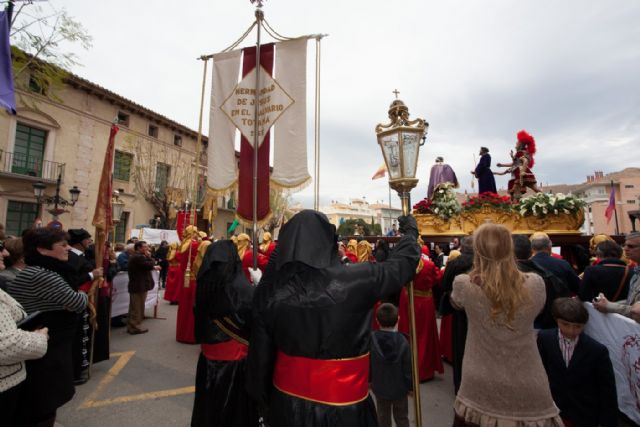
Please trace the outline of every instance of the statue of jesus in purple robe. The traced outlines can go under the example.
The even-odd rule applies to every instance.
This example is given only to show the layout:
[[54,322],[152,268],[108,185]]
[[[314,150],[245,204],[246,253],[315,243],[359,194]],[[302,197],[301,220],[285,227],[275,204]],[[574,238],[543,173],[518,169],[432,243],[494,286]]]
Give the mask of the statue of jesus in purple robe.
[[436,159],[436,163],[432,166],[429,180],[427,197],[430,198],[432,197],[434,190],[438,185],[446,182],[453,183],[456,188],[459,186],[457,178],[455,173],[451,166],[447,164],[445,164],[442,157],[438,156]]

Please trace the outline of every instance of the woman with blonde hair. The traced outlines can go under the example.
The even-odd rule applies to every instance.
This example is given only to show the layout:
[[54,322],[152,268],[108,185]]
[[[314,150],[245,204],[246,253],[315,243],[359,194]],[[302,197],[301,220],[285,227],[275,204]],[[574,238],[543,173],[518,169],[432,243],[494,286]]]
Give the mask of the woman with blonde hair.
[[462,381],[454,404],[455,416],[454,426],[538,427],[563,426],[558,409],[553,402],[547,377],[536,346],[536,337],[533,324],[535,318],[544,306],[546,296],[544,283],[541,277],[533,273],[525,274],[518,271],[510,232],[503,225],[488,223],[478,228],[473,235],[474,257],[473,269],[469,273],[457,276],[453,284],[451,299],[454,305],[465,310],[468,318],[468,330],[462,369]]

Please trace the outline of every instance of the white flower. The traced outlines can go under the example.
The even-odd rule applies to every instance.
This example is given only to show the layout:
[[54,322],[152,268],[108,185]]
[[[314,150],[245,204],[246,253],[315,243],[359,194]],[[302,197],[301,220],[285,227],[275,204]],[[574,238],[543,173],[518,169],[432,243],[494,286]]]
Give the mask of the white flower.
[[558,210],[556,209],[554,209],[554,214],[558,215]]
[[565,209],[563,209],[564,213],[566,214],[570,214],[569,210]]

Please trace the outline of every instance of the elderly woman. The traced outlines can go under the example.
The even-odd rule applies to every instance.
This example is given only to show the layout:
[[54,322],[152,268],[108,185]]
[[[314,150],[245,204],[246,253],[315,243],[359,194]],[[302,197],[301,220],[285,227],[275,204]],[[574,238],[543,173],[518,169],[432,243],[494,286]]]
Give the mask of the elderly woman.
[[73,274],[73,268],[67,263],[69,247],[66,233],[60,230],[45,228],[29,230],[23,237],[24,250],[27,267],[18,274],[9,287],[9,292],[24,308],[28,315],[40,311],[43,325],[48,328],[50,338],[47,352],[42,359],[27,361],[27,378],[25,382],[25,398],[22,403],[22,410],[27,419],[27,425],[54,426],[57,409],[71,399],[76,391],[73,384],[72,344],[78,322],[78,314],[86,309],[88,299],[86,294],[74,291],[69,284],[69,279]]
[[508,229],[502,225],[487,223],[477,229],[473,236],[474,256],[472,271],[455,277],[451,299],[454,305],[465,310],[468,317],[468,330],[462,369],[462,381],[454,404],[455,416],[454,426],[475,426],[479,425],[526,427],[564,426],[558,410],[553,401],[548,380],[536,344],[536,337],[533,324],[535,318],[544,306],[546,296],[544,283],[541,277],[534,273],[522,273],[518,271],[514,255],[511,235]]
[[[17,408],[24,390],[24,382],[26,378],[26,372],[24,361],[42,357],[47,352],[48,329],[44,328],[39,329],[34,332],[24,331],[17,327],[17,323],[25,318],[26,314],[21,305],[4,291],[0,290],[0,415],[3,425],[13,426],[19,424]],[[0,270],[4,269],[4,258],[11,256],[3,247],[0,251]]]
[[8,288],[8,284],[16,277],[18,273],[26,267],[24,260],[24,256],[22,239],[13,237],[5,240],[4,243],[4,247],[7,253],[3,260],[5,269],[0,272],[0,289],[6,290]]

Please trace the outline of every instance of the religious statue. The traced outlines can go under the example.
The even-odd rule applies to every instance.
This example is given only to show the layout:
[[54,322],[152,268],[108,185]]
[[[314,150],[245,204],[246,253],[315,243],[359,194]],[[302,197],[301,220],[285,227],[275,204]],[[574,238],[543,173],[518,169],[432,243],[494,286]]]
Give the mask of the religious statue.
[[511,172],[511,178],[508,183],[508,192],[510,193],[512,201],[518,201],[528,188],[537,193],[541,191],[537,185],[537,181],[531,169],[534,165],[534,155],[536,151],[535,141],[533,137],[525,131],[523,130],[517,133],[516,154],[511,150],[510,155],[512,159],[512,163],[498,163],[497,167],[508,167],[505,171],[495,174],[500,175],[504,175]]
[[491,166],[491,157],[489,153],[489,149],[486,147],[480,147],[480,161],[476,166],[475,170],[470,172],[472,173],[478,181],[478,194],[489,192],[496,193],[497,191],[494,175],[490,168]]
[[431,169],[428,187],[427,197],[431,198],[436,187],[441,184],[447,182],[452,183],[456,189],[459,184],[456,175],[454,171],[450,165],[444,163],[443,157],[439,156],[436,158],[436,162]]

